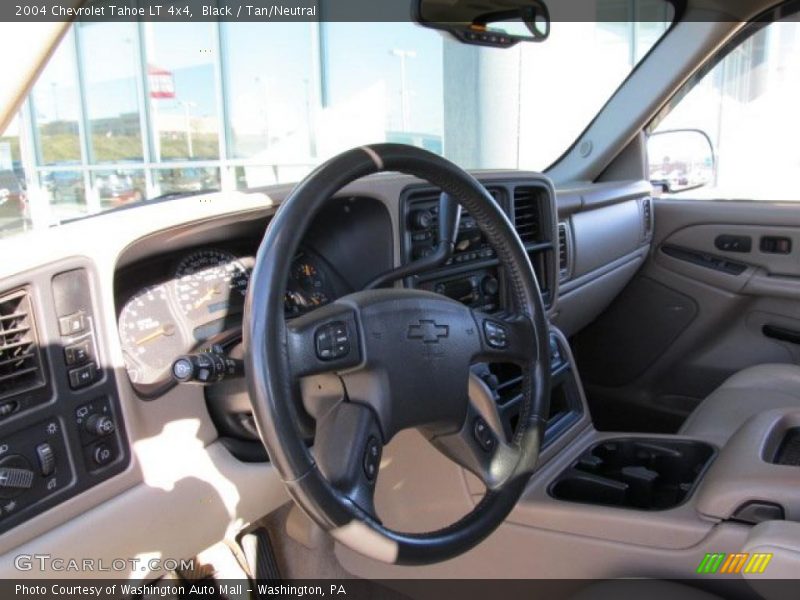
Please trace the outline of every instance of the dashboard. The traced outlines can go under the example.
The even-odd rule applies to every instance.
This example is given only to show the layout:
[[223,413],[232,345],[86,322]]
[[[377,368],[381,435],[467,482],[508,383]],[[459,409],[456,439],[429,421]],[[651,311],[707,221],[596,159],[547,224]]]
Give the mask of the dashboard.
[[[164,556],[186,556],[223,538],[225,528],[257,520],[283,504],[287,498],[255,432],[245,383],[236,378],[208,387],[172,384],[168,369],[177,357],[221,342],[232,357],[239,351],[244,297],[261,240],[279,203],[290,193],[291,186],[273,186],[261,192],[209,194],[104,214],[33,235],[22,253],[12,240],[0,241],[13,261],[0,262],[0,324],[20,336],[20,358],[2,366],[12,377],[0,385],[0,438],[17,468],[34,471],[31,487],[0,502],[0,526],[7,547],[31,550],[93,553],[101,546],[105,555],[152,550],[155,530],[167,532],[155,541]],[[624,251],[646,254],[650,238],[640,239],[645,190],[597,199],[581,191],[560,194],[557,205],[551,183],[539,174],[510,171],[477,173],[520,234],[542,288],[553,322],[580,323],[602,310],[591,282],[613,269]],[[392,174],[358,180],[330,201],[305,232],[287,278],[284,312],[289,319],[362,288],[378,275],[430,253],[436,222],[437,190],[411,177]],[[463,215],[455,253],[448,264],[396,284],[440,293],[486,311],[502,311],[506,305],[508,285],[499,261],[469,215]],[[490,385],[506,428],[513,428],[516,417],[519,375],[509,369],[484,370],[475,374]],[[595,226],[584,210],[589,213],[610,213],[629,236]],[[574,393],[565,388],[552,419],[567,423]],[[602,287],[611,296],[627,282],[628,267],[619,267],[619,281]],[[615,240],[631,238],[631,248],[599,243],[613,235]],[[128,527],[137,520],[155,523],[149,528]],[[88,527],[104,532],[102,538],[84,535]],[[5,323],[28,319],[27,329]],[[57,541],[44,549],[38,540]],[[198,518],[211,525],[196,528]]]
[[[220,346],[233,358],[241,355],[241,332],[244,303],[256,254],[267,224],[263,222],[225,236],[216,231],[218,241],[203,240],[202,244],[182,243],[181,248],[163,252],[163,238],[146,241],[146,255],[117,270],[117,327],[127,375],[134,390],[144,399],[156,399],[175,386],[170,368],[179,356]],[[365,282],[393,268],[392,239],[399,240],[400,264],[407,264],[433,253],[437,229],[440,190],[428,185],[408,185],[400,192],[394,228],[389,221],[391,216],[376,199],[365,197],[336,199],[317,217],[303,239],[289,269],[284,298],[284,315],[289,320],[362,288]],[[462,210],[454,251],[445,265],[405,278],[403,286],[436,292],[487,313],[501,312],[507,308],[508,284],[496,253],[470,213]],[[546,180],[530,178],[525,180],[485,182],[490,194],[516,227],[538,279],[548,307],[557,284],[558,239],[552,191]],[[238,459],[266,460],[253,419],[244,381],[230,380],[206,388],[207,406],[222,439]],[[511,433],[519,416],[521,373],[508,365],[481,365],[474,373],[489,384],[505,431]],[[579,417],[567,402],[553,405],[553,420]],[[305,436],[311,441],[315,427],[302,414],[298,417]]]
[[[174,385],[170,369],[177,357],[217,345],[230,345],[239,342],[246,294],[265,223],[256,226],[211,244],[207,242],[149,256],[119,270],[116,277],[117,328],[128,378],[136,391],[145,398],[156,398]],[[285,292],[284,313],[289,320],[362,288],[367,274],[376,275],[391,269],[391,235],[377,237],[388,221],[375,199],[365,197],[338,199],[314,221],[291,264]],[[467,212],[462,213],[454,254],[445,266],[407,279],[404,285],[434,291],[490,313],[504,309],[506,284],[498,259],[474,220]],[[556,239],[551,194],[542,181],[528,181],[520,183],[487,185],[491,194],[518,227],[547,300],[553,285]],[[410,186],[400,195],[401,261],[407,264],[434,251],[439,190],[428,186]],[[359,254],[342,254],[343,248],[356,248]],[[370,262],[369,257],[385,255],[383,262]]]
[[[146,393],[152,393],[170,382],[170,366],[178,356],[192,352],[203,346],[240,335],[245,297],[255,259],[254,252],[242,253],[235,247],[228,249],[225,245],[201,247],[157,260],[167,268],[122,301],[118,319],[118,330],[127,372],[134,387]],[[338,273],[310,248],[302,247],[293,260],[285,296],[285,310],[287,317],[296,317],[328,303],[340,295],[346,287]]]

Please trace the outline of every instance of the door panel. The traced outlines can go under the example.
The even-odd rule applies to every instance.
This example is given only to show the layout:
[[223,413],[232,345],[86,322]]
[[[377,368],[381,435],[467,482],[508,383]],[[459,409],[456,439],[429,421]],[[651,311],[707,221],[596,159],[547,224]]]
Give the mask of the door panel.
[[689,226],[670,234],[663,243],[708,253],[765,270],[772,276],[781,275],[800,277],[800,263],[797,252],[791,252],[800,248],[800,228],[767,226],[763,225],[736,225],[721,223],[714,224]]
[[[643,269],[605,313],[574,339],[575,349],[595,416],[601,428],[674,431],[693,408],[730,375],[751,365],[771,362],[800,363],[800,205],[788,203],[701,201],[661,199],[654,202],[655,226],[653,249]],[[744,243],[729,246],[730,238],[751,238],[748,252]],[[779,246],[762,246],[762,238],[787,240]],[[662,418],[652,419],[654,412]]]

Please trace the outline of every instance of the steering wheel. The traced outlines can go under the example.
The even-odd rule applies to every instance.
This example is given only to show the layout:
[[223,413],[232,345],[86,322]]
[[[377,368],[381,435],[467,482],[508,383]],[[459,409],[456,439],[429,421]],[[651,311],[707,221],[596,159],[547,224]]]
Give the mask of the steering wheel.
[[[542,440],[549,395],[548,328],[539,286],[523,245],[505,214],[477,179],[444,158],[415,147],[398,144],[380,144],[351,149],[322,164],[295,187],[271,220],[259,249],[246,298],[244,335],[247,380],[257,426],[270,458],[294,501],[319,525],[341,543],[366,556],[389,563],[408,565],[431,564],[468,551],[495,530],[514,507],[535,467]],[[288,322],[283,310],[285,288],[293,255],[315,214],[337,191],[358,178],[384,171],[403,172],[429,181],[460,202],[472,215],[495,249],[511,285],[514,310],[500,316],[473,310],[449,298],[425,291],[395,288],[355,292]],[[476,475],[486,484],[486,494],[470,513],[445,529],[421,534],[402,533],[385,527],[376,515],[373,500],[382,449],[400,430],[416,428],[447,456]],[[477,362],[507,362],[519,364],[523,373],[521,415],[511,441],[494,432],[467,397],[470,366]],[[313,453],[308,447],[297,423],[304,409],[317,421]]]

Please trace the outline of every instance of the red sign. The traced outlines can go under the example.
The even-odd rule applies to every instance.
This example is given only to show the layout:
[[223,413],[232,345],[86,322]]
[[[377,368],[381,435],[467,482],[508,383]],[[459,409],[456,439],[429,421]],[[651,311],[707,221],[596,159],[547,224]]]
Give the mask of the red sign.
[[172,72],[152,65],[148,65],[148,76],[150,93],[150,97],[156,99],[168,99],[175,98],[175,91],[174,80]]

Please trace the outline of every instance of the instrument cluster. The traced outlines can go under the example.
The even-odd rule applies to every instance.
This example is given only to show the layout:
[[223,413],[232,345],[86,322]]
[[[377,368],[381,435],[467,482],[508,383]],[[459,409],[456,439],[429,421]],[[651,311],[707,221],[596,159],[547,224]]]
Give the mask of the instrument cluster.
[[[241,329],[245,298],[254,262],[253,256],[238,256],[230,251],[214,248],[200,248],[167,261],[168,272],[158,282],[144,287],[127,296],[118,315],[118,328],[127,370],[131,381],[141,392],[170,382],[170,367],[177,357],[228,335],[237,335]],[[285,311],[287,318],[298,316],[328,303],[337,297],[337,287],[334,283],[335,276],[328,265],[310,251],[304,249],[294,258],[286,288]]]

